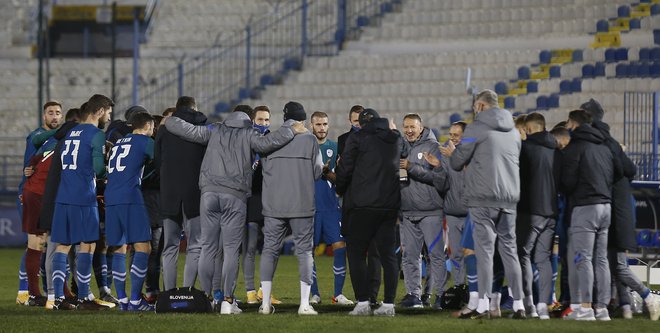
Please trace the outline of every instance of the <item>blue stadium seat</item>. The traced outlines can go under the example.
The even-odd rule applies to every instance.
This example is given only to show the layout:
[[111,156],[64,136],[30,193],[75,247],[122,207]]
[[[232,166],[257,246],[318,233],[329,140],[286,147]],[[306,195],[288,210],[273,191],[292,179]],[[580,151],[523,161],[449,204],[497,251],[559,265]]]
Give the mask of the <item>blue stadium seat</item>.
[[229,112],[230,110],[230,106],[228,103],[224,102],[218,102],[215,106],[215,114],[223,113],[225,112]]
[[605,75],[605,64],[602,62],[597,62],[594,67],[594,76],[597,77],[604,77]]
[[574,50],[572,54],[572,61],[575,62],[579,62],[583,61],[583,50],[579,49],[575,50]]
[[629,73],[629,69],[627,64],[618,64],[616,67],[616,77],[619,78],[623,78],[628,77]]
[[531,72],[528,66],[522,66],[518,68],[518,79],[522,80],[526,80],[530,79],[531,75]]
[[559,106],[559,94],[551,94],[547,101],[549,109],[550,108],[558,108]]
[[597,28],[597,32],[608,32],[609,30],[609,22],[606,20],[602,19],[598,21],[596,26]]
[[639,60],[642,61],[649,61],[650,59],[650,54],[651,50],[648,48],[641,48],[639,52]]
[[595,69],[594,65],[588,64],[582,66],[582,77],[585,78],[594,78]]
[[660,15],[660,3],[656,3],[652,5],[650,9],[650,13],[652,16],[659,15]]
[[616,49],[611,48],[607,48],[605,52],[605,62],[608,63],[615,62],[616,60]]
[[653,32],[654,40],[654,44],[658,45],[659,43],[660,45],[660,29],[654,29]]
[[548,50],[542,50],[539,55],[539,59],[541,64],[547,64],[551,62],[552,55],[550,51]]
[[624,5],[619,7],[618,7],[617,11],[618,17],[623,18],[625,18],[630,17],[631,13],[631,9],[630,6],[626,5]]
[[284,61],[284,70],[288,71],[289,70],[299,70],[302,68],[302,64],[300,60],[300,59],[293,57],[291,58],[289,58]]
[[528,82],[527,83],[527,93],[534,93],[538,92],[538,82],[534,81],[530,81]]
[[651,231],[646,229],[638,232],[637,237],[637,242],[638,246],[648,247],[653,245],[653,236]]
[[449,120],[450,124],[452,124],[456,122],[461,121],[462,119],[461,115],[458,113],[454,113],[450,115]]
[[260,79],[260,85],[263,86],[269,85],[274,83],[274,77],[271,75],[265,74],[267,75],[262,75]]
[[615,54],[615,60],[616,62],[623,61],[627,61],[628,59],[628,49],[626,48],[617,48]]
[[571,93],[571,81],[569,80],[562,80],[560,83],[560,93],[563,94],[567,94]]
[[657,78],[659,78],[660,76],[660,62],[654,62],[650,67],[650,77]]
[[637,76],[644,78],[646,78],[650,76],[650,64],[647,62],[641,62],[639,63],[638,64],[638,69]]
[[369,25],[370,23],[369,17],[365,16],[358,16],[357,21],[357,26],[360,27],[364,27]]
[[629,26],[630,30],[634,30],[641,29],[641,23],[639,19],[638,18],[634,18],[629,21]]
[[523,113],[518,111],[513,113],[512,114],[512,115],[514,118],[519,116],[523,114]]
[[639,72],[639,64],[635,62],[631,62],[633,63],[628,64],[628,77],[637,77]]
[[579,78],[574,78],[571,82],[571,92],[575,93],[576,92],[581,92],[582,90],[582,80]]
[[557,78],[561,77],[561,71],[560,66],[554,65],[556,66],[551,66],[549,70],[549,74],[550,78]]
[[654,247],[660,247],[660,229],[653,234],[653,243],[652,243]]
[[538,96],[536,100],[537,108],[538,109],[542,109],[544,110],[548,108],[548,97],[544,96]]
[[389,13],[393,11],[393,7],[392,3],[386,2],[384,3],[382,3],[380,7],[381,11],[381,14],[384,14]]
[[514,109],[515,107],[515,97],[511,96],[507,96],[504,100],[504,108],[507,109]]
[[246,99],[250,98],[251,94],[251,89],[245,88],[240,88],[239,91],[239,99]]
[[650,53],[650,60],[653,61],[660,61],[660,47],[655,47],[657,48],[653,48]]
[[508,92],[508,88],[506,83],[500,81],[495,84],[495,92],[499,95],[506,95]]

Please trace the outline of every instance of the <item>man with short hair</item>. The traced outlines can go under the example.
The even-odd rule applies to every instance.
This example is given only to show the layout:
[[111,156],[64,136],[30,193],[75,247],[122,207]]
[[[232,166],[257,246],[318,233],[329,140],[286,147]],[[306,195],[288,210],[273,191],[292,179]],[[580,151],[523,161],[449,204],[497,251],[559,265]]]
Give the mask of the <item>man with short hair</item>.
[[402,260],[402,265],[407,293],[401,303],[404,308],[423,308],[421,297],[422,292],[421,277],[421,262],[420,255],[425,244],[430,258],[429,271],[432,284],[430,293],[435,291],[436,297],[432,307],[438,310],[442,309],[441,300],[446,284],[446,256],[444,250],[442,211],[443,207],[443,199],[434,184],[444,185],[439,189],[445,192],[447,173],[442,167],[434,167],[424,160],[424,153],[434,156],[439,156],[438,143],[433,133],[427,128],[423,127],[422,118],[417,114],[407,114],[403,120],[404,147],[408,157],[400,159],[400,167],[408,171],[408,181],[401,183],[401,205],[402,219],[400,225],[401,246],[403,251]]
[[[527,115],[524,125],[527,136],[522,145],[520,156],[520,169],[521,189],[520,200],[517,207],[518,219],[516,227],[519,253],[523,278],[524,303],[527,315],[536,316],[543,320],[549,319],[548,304],[552,290],[552,267],[550,259],[555,231],[556,219],[558,212],[557,194],[559,166],[555,158],[556,152],[556,140],[545,128],[545,119],[542,114],[535,112]],[[532,293],[534,278],[532,261],[538,270],[539,276],[538,304],[535,306]]]
[[110,98],[102,95],[94,95],[88,101],[86,107],[80,112],[81,122],[69,132],[63,140],[64,146],[61,155],[61,179],[57,193],[51,233],[51,240],[58,245],[53,260],[53,282],[55,290],[55,300],[54,309],[67,310],[77,307],[64,300],[63,286],[65,278],[67,255],[72,245],[80,244],[76,268],[79,304],[77,308],[93,310],[105,308],[88,298],[91,275],[92,258],[99,235],[99,215],[94,178],[105,173],[104,151],[105,139],[104,134],[101,130],[109,120],[114,104]]
[[353,133],[359,131],[360,127],[359,120],[358,120],[360,112],[364,111],[364,107],[360,105],[355,105],[351,107],[348,113],[348,120],[351,127],[350,130],[344,133],[338,137],[337,148],[338,156],[340,156],[343,151],[347,138]]
[[451,153],[450,163],[453,169],[459,171],[465,169],[465,196],[471,219],[475,225],[473,233],[478,261],[478,282],[480,299],[477,308],[469,317],[473,319],[490,318],[489,299],[492,294],[493,278],[493,258],[496,244],[499,251],[513,298],[514,319],[522,319],[526,318],[522,297],[521,270],[517,252],[515,228],[516,205],[520,196],[519,159],[521,140],[509,111],[498,107],[498,95],[490,90],[482,90],[475,98],[473,109],[476,115],[474,122],[467,126],[461,146]]
[[[319,146],[324,165],[322,178],[315,181],[315,196],[316,212],[314,218],[314,247],[318,246],[322,237],[324,242],[332,247],[334,260],[333,264],[334,280],[334,293],[331,300],[333,304],[348,305],[355,304],[342,294],[346,273],[346,244],[341,234],[341,211],[334,184],[335,178],[334,172],[337,155],[337,147],[335,142],[327,138],[329,129],[328,116],[325,112],[316,111],[311,115],[311,128]],[[314,265],[311,304],[320,304],[321,299],[317,281],[316,266]]]

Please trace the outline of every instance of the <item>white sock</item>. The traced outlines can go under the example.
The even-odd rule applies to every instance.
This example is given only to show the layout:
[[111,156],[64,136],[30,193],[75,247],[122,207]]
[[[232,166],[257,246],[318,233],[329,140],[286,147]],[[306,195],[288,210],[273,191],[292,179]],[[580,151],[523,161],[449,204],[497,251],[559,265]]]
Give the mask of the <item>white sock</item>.
[[94,301],[95,297],[93,293],[90,291],[86,299],[92,301]]
[[370,306],[370,302],[368,301],[361,301],[363,302],[359,302],[358,301],[357,306],[363,307],[366,306]]
[[[306,283],[302,281],[300,281],[300,295],[301,299],[300,304],[301,307],[308,307],[309,305],[309,301],[311,290],[311,285]],[[265,299],[265,294],[264,297]]]
[[128,298],[127,297],[125,298],[119,299],[120,304],[121,303],[125,303],[124,304],[128,302]]
[[545,303],[538,303],[536,306],[537,311],[543,309],[547,309],[547,304]]
[[139,305],[141,301],[142,300],[131,300],[130,303],[134,305]]
[[392,303],[382,303],[381,307],[386,308],[393,308],[394,306],[394,304]]
[[580,308],[581,306],[581,304],[570,304],[570,308],[575,311],[576,310]]
[[467,307],[472,310],[476,309],[478,305],[479,299],[479,297],[478,292],[470,292],[469,295],[469,301]]
[[47,297],[48,297],[48,301],[54,301],[55,299],[55,298],[54,294],[48,294]]
[[497,293],[493,293],[493,296],[491,300],[490,301],[490,310],[496,310],[500,308],[501,298],[501,293],[495,292]]
[[521,310],[525,310],[525,308],[522,300],[514,300],[513,303],[513,310],[516,311]]
[[103,287],[103,292],[107,294],[111,294],[111,292],[110,288],[109,288],[106,286]]
[[631,306],[628,304],[624,304],[626,305],[621,306],[622,310],[626,312],[631,312]]
[[524,304],[527,305],[531,305],[529,306],[533,305],[533,296],[529,295],[531,296],[525,296],[525,300]]
[[262,281],[261,284],[262,291],[263,297],[262,304],[264,308],[269,309],[271,306],[271,299],[272,281]]
[[485,296],[479,300],[477,308],[477,312],[482,313],[483,313],[489,310],[489,302],[490,302],[487,296]]

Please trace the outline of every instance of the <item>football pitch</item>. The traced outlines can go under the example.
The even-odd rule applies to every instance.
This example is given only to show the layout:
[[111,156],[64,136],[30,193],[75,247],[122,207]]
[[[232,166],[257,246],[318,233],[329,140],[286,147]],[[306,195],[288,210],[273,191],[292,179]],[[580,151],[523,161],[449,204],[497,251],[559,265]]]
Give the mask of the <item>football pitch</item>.
[[[299,288],[297,262],[295,256],[281,256],[274,281],[274,295],[284,303],[276,307],[276,311],[272,316],[257,315],[258,305],[242,305],[243,313],[239,315],[200,314],[196,315],[141,313],[124,313],[115,309],[98,312],[85,312],[81,311],[63,312],[46,311],[42,308],[29,308],[15,304],[17,285],[17,271],[22,252],[18,249],[0,249],[0,332],[215,332],[251,333],[304,332],[449,332],[453,333],[474,332],[609,332],[660,332],[660,322],[653,322],[645,317],[636,316],[633,320],[614,319],[609,322],[578,322],[555,319],[547,321],[532,320],[518,321],[508,319],[486,320],[460,320],[451,317],[450,311],[436,311],[428,309],[412,310],[397,309],[397,316],[392,318],[374,317],[350,317],[347,313],[352,308],[329,304],[333,286],[332,267],[332,258],[324,256],[316,259],[321,293],[323,298],[322,305],[315,306],[320,316],[310,317],[298,316]],[[245,299],[245,295],[241,272],[236,294],[238,299]],[[348,276],[343,291],[348,298],[354,297]],[[399,282],[397,302],[405,295],[403,281]],[[178,283],[182,282],[182,265],[180,265]],[[98,295],[97,285],[93,282],[92,291]]]

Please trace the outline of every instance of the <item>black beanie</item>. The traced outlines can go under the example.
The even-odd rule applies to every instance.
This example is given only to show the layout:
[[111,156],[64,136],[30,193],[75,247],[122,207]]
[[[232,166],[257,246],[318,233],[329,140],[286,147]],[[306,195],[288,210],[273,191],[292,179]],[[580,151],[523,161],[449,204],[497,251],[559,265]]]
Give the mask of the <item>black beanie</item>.
[[370,121],[375,118],[380,118],[379,114],[373,109],[369,108],[367,108],[362,111],[359,115],[359,116],[358,120],[361,127],[365,125]]
[[126,121],[130,123],[130,118],[134,115],[138,113],[149,113],[146,109],[146,108],[140,105],[135,105],[130,107],[125,111],[124,116]]
[[592,98],[591,99],[580,106],[580,108],[586,111],[591,115],[592,119],[598,121],[602,121],[602,120],[604,116],[604,110],[599,102]]
[[306,120],[306,115],[305,111],[303,107],[300,103],[291,101],[285,105],[283,110],[284,114],[284,121],[291,119],[297,121],[302,121]]

